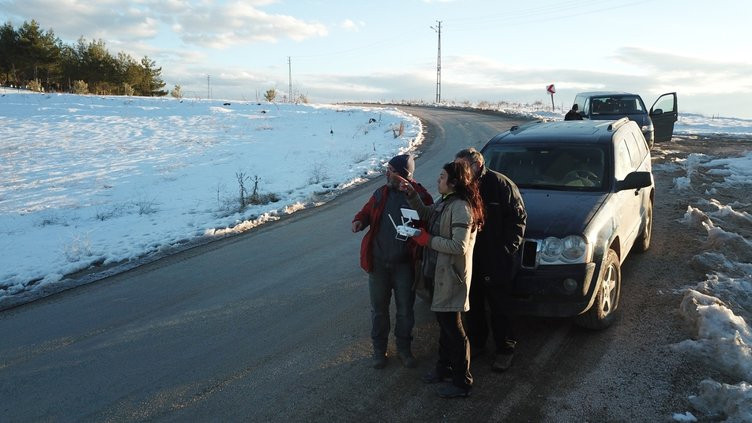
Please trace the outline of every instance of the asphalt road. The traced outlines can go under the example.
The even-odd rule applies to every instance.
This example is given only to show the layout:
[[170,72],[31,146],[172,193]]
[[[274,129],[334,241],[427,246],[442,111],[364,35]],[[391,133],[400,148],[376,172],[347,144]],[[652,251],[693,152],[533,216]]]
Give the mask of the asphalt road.
[[[423,384],[419,377],[434,365],[439,329],[427,305],[417,300],[414,351],[420,363],[418,369],[404,369],[395,358],[382,371],[370,368],[370,314],[366,275],[357,265],[361,234],[349,231],[352,217],[384,179],[376,179],[316,209],[308,210],[244,234],[185,251],[115,276],[0,313],[0,420],[4,422],[51,421],[664,421],[674,412],[687,411],[686,392],[699,379],[683,360],[670,357],[669,342],[685,338],[678,316],[665,313],[678,305],[656,294],[666,279],[690,276],[673,273],[668,260],[679,254],[662,238],[675,229],[663,221],[678,210],[672,205],[656,206],[653,250],[630,261],[623,269],[624,289],[621,318],[607,331],[591,332],[575,328],[569,321],[522,318],[515,323],[521,339],[513,368],[502,375],[490,371],[491,357],[482,357],[471,364],[476,383],[470,399],[438,399],[433,386]],[[428,138],[416,163],[416,178],[434,194],[440,166],[466,145],[480,147],[493,135],[520,122],[496,115],[444,110],[404,108],[424,119]]]

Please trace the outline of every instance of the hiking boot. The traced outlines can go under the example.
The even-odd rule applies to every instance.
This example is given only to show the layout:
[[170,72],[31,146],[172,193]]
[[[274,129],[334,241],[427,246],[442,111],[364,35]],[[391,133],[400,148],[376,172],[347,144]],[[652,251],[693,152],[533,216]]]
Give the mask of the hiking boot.
[[374,353],[372,359],[372,367],[375,369],[382,369],[386,367],[387,363],[387,355],[384,353]]
[[511,366],[514,354],[512,353],[499,353],[501,354],[496,354],[492,365],[492,370],[498,372],[503,372],[509,369]]
[[470,396],[470,388],[464,388],[451,384],[447,384],[441,387],[437,390],[437,394],[442,398],[462,398]]
[[424,383],[429,384],[444,382],[451,382],[452,379],[451,376],[442,376],[434,369],[425,374],[421,379]]
[[406,351],[400,351],[398,354],[401,361],[404,367],[409,368],[416,368],[418,363],[416,359],[410,351]]

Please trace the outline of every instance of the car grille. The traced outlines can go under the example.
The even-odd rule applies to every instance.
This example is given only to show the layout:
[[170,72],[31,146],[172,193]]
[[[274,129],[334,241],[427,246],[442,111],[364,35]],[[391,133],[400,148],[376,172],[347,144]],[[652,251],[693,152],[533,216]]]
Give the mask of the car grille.
[[523,242],[521,252],[521,268],[533,269],[537,267],[537,255],[538,247],[539,243],[537,241],[525,239]]

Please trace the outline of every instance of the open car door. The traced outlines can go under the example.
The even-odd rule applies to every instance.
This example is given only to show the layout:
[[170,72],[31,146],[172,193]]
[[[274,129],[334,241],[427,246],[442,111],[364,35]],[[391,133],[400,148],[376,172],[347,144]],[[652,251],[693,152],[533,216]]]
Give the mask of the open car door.
[[675,92],[662,94],[655,102],[651,108],[649,114],[653,123],[654,129],[654,138],[656,142],[670,141],[673,134],[674,124],[678,119],[677,96]]

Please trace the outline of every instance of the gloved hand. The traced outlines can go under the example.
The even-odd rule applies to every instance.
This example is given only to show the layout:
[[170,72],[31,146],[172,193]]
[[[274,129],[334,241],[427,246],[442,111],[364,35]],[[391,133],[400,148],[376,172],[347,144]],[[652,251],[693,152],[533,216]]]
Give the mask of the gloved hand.
[[413,238],[416,242],[418,244],[421,246],[425,246],[429,244],[430,240],[430,236],[426,230],[422,229],[421,229],[420,233]]

